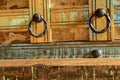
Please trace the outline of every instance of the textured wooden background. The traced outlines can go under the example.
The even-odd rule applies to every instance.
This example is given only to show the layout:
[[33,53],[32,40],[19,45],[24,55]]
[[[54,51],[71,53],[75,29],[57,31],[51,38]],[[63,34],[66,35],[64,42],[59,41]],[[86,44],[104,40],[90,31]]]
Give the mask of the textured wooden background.
[[[47,20],[52,31],[48,33],[53,35],[50,36],[52,37],[52,41],[71,41],[80,40],[89,41],[90,35],[88,23],[89,18],[89,14],[93,14],[95,9],[94,5],[96,8],[101,7],[106,8],[110,8],[110,10],[113,10],[111,6],[115,5],[114,6],[114,11],[111,11],[111,15],[113,16],[112,12],[114,12],[115,10],[114,16],[115,14],[114,18],[112,17],[112,20],[115,21],[115,28],[112,26],[115,30],[114,40],[118,40],[120,39],[119,26],[120,24],[119,19],[119,10],[120,12],[119,0],[114,0],[114,4],[111,4],[111,0],[103,0],[105,1],[97,0],[51,0],[51,3],[46,0],[40,0],[38,1],[32,0],[0,0],[0,43],[8,43],[5,45],[0,45],[0,80],[119,80],[120,78],[120,63],[119,59],[113,59],[114,58],[119,58],[120,52],[120,48],[119,41],[117,43],[113,44],[115,42],[105,43],[107,44],[101,43],[100,44],[89,42],[85,42],[87,43],[83,45],[78,43],[72,42],[73,43],[68,42],[60,43],[62,44],[56,43],[44,44],[22,44],[25,43],[30,43],[30,36],[27,29],[31,16],[36,11],[41,12],[41,13]],[[109,59],[99,59],[101,58],[95,59],[74,59],[77,58],[82,58],[89,57],[89,54],[86,53],[89,52],[94,48],[102,49],[103,53],[103,57],[107,58]],[[106,36],[107,36],[108,40],[111,35],[110,33],[103,35],[97,35],[92,34],[92,37],[95,37],[96,40],[101,38],[105,38],[107,41]],[[101,28],[101,19],[98,24],[97,24],[101,30],[102,26]],[[36,40],[32,42],[38,42],[38,43],[42,40],[40,39],[33,39]],[[21,44],[13,44],[13,45],[10,43],[23,43]],[[39,58],[47,58],[45,59],[47,60],[42,60]],[[71,59],[60,59],[62,58],[73,58]],[[48,57],[53,59],[48,60],[47,61]],[[32,12],[30,13],[31,8],[33,8]],[[38,32],[39,31],[34,28],[35,29],[37,34]],[[43,42],[44,40],[47,37],[43,37]],[[31,1],[32,5],[28,4]],[[57,60],[54,59],[57,58],[61,58]],[[38,60],[32,60],[34,59],[40,59]],[[108,31],[112,32],[111,29]],[[98,1],[100,2],[96,3],[94,3]],[[25,60],[20,60],[20,59],[24,59]],[[92,8],[90,8],[91,6],[92,4]],[[108,6],[109,1],[110,3]],[[39,5],[37,4],[40,3]]]
[[77,67],[79,66],[74,67],[66,66],[45,66],[35,65],[37,66],[25,67],[4,67],[0,68],[0,80],[119,80],[120,76],[120,67],[118,66],[81,66]]

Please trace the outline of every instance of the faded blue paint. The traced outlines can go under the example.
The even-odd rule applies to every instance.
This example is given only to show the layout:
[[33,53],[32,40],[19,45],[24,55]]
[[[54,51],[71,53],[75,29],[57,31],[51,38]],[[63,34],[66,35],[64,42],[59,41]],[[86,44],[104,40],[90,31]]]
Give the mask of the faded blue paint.
[[[70,14],[70,21],[76,21],[76,20],[78,17],[78,12],[76,11],[71,11]],[[81,16],[80,14],[80,19],[84,18],[83,17],[83,13]]]
[[[54,16],[55,14],[55,20],[54,18],[55,21],[53,22],[58,22],[60,24],[68,24],[70,21],[73,25],[74,23],[75,25],[76,21],[82,22],[86,22],[87,21],[88,23],[89,17],[89,7],[87,6],[82,7],[84,8],[76,8],[70,9],[72,8],[68,9],[70,8],[66,9],[68,8],[62,9],[63,8],[59,9],[56,9],[52,10],[51,8],[51,14],[50,14],[52,18],[52,14]],[[49,17],[49,14],[48,15]]]
[[88,21],[89,19],[89,7],[85,5],[84,8],[84,17],[85,21]]
[[120,21],[120,10],[115,10],[114,15],[114,20],[116,21]]
[[22,18],[19,17],[8,22],[11,22],[8,24],[13,25],[21,25],[26,23],[27,25],[29,22],[29,15],[24,16],[23,18],[21,17]]
[[118,1],[112,0],[114,7],[114,20],[115,24],[117,24],[119,28],[120,26],[120,10],[116,8],[120,7],[120,2]]
[[120,7],[120,2],[118,1],[114,1],[116,0],[112,1],[114,5],[114,7]]

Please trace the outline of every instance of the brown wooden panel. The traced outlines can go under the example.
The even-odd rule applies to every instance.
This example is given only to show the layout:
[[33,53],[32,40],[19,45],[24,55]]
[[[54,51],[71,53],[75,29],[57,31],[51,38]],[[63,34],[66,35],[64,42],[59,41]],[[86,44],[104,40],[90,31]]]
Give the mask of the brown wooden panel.
[[73,22],[72,23],[74,22],[77,23],[81,21],[82,22],[87,22],[85,21],[89,19],[87,18],[88,14],[88,10],[89,11],[86,5],[86,7],[84,6],[80,6],[82,5],[78,6],[72,6],[74,7],[71,6],[67,7],[55,8],[51,8],[51,22],[52,24],[56,23],[61,24],[59,23],[64,23],[69,24],[69,22]]
[[0,5],[1,3],[0,8],[0,35],[3,37],[0,37],[0,43],[4,44],[13,43],[29,43],[30,40],[28,31],[29,17],[30,19],[29,14],[29,0],[21,0],[23,1],[17,0],[0,0]]
[[77,40],[84,40],[88,41],[89,39],[89,30],[87,26],[86,28],[84,24],[82,25],[69,25],[69,28],[68,25],[60,26],[53,26],[52,29],[52,37],[53,41],[69,41],[72,40],[70,41]]
[[[120,76],[120,67],[118,66],[104,66],[106,65],[100,66],[49,66],[35,65],[37,66],[23,67],[12,67],[8,68],[6,67],[0,68],[0,72],[1,76],[0,74],[1,79],[0,80],[28,80],[34,79],[37,80],[119,80]],[[5,75],[3,74],[7,72],[4,71],[7,70],[8,73]],[[9,75],[12,73],[17,73],[17,74]],[[20,75],[19,74],[21,74],[21,72],[24,74]],[[9,69],[13,69],[13,71],[12,71]],[[26,70],[27,72],[23,71]],[[26,75],[31,74],[28,76]]]
[[[0,37],[0,43],[17,43],[15,42],[20,43],[27,42],[28,44],[29,40],[29,36],[28,31],[27,27],[28,29],[29,19],[29,10],[27,9],[14,9],[12,10],[0,10],[0,32],[1,34],[0,35],[3,37]],[[25,39],[27,39],[28,37],[28,40]]]
[[0,38],[0,43],[3,44],[11,44],[15,43],[13,44],[18,43],[30,43],[30,38],[28,37],[30,37],[28,32],[26,31],[20,31],[16,32],[14,31],[10,31],[4,32],[6,31],[2,31],[1,33],[0,31],[0,36],[3,36],[1,37]]
[[60,0],[56,2],[57,1],[51,0],[50,16],[50,24],[52,31],[52,40],[55,41],[68,41],[81,40],[85,40],[83,41],[89,40],[89,33],[88,29],[89,31],[88,20],[89,11],[88,4],[88,0],[83,1],[81,0],[75,0],[77,1],[69,0],[71,1],[64,0]]
[[96,58],[92,59],[94,58],[87,58],[83,59],[36,59],[22,60],[0,60],[0,67],[20,67],[31,66],[36,65],[51,66],[87,66],[92,65],[90,66],[95,66],[98,65],[96,66],[104,65],[109,66],[114,65],[119,66],[120,64],[120,59],[114,59],[110,58],[112,59],[108,58],[100,58],[94,59]]
[[74,6],[87,5],[88,4],[88,0],[83,0],[85,1],[81,0],[68,0],[70,1],[66,0],[61,0],[57,1],[55,0],[51,0],[51,7],[59,7],[70,6]]
[[119,31],[120,33],[120,27],[116,25],[115,28],[115,40],[120,40],[120,36]]
[[0,8],[1,10],[10,9],[14,9],[27,8],[29,7],[29,0],[0,0]]
[[[0,27],[1,25],[0,29],[4,30],[5,29],[11,26],[12,27],[18,28],[17,27],[18,25],[19,29],[21,27],[22,29],[22,26],[26,26],[26,30],[27,28],[27,26],[29,22],[29,15],[20,15],[14,16],[16,15],[10,16],[9,15],[7,16],[8,15],[4,16],[2,14],[2,17],[0,17]],[[8,16],[9,16],[9,17],[8,18]]]
[[0,10],[0,31],[5,31],[9,30],[7,31],[11,30],[16,31],[16,29],[19,29],[19,31],[25,30],[26,28],[26,31],[29,23],[29,10],[27,9],[15,9],[13,10]]
[[0,73],[2,73],[1,77],[2,77],[0,80],[8,79],[11,80],[17,80],[15,79],[22,80],[30,80],[28,79],[32,78],[32,74],[31,67],[3,67],[5,68],[1,68],[1,72]]
[[[32,79],[49,80],[54,80],[52,79],[59,80],[76,80],[74,79],[81,80],[104,80],[102,79],[109,80],[119,80],[120,76],[119,75],[120,69],[119,65],[114,64],[116,65],[111,64],[105,65],[107,62],[105,58],[104,60],[106,61],[102,61],[102,64],[104,65],[87,65],[83,64],[82,66],[82,64],[76,65],[64,65],[58,66],[50,65],[45,66],[40,64],[40,65],[38,64],[33,66],[33,65],[26,67],[22,66],[18,67],[13,66],[7,67],[9,66],[5,67],[0,67],[0,74],[1,80],[9,79],[10,80],[17,80],[15,79],[21,80],[25,79],[26,80]],[[117,61],[115,60],[110,60],[110,62]],[[72,60],[68,61],[66,62],[71,62],[71,61]],[[62,65],[63,63],[62,61],[62,64],[60,60],[60,62]],[[90,59],[89,59],[90,61],[92,60]],[[94,62],[93,59],[92,62]],[[120,61],[118,60],[117,60],[118,62]],[[24,65],[25,64],[23,60]],[[37,61],[36,59],[35,61]],[[74,63],[70,63],[72,64]]]

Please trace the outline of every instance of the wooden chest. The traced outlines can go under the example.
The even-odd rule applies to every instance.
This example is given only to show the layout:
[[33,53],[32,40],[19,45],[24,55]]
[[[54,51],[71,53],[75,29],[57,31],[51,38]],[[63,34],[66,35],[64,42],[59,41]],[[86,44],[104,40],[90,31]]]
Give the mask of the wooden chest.
[[120,38],[120,0],[0,0],[0,58],[0,80],[119,80],[120,78]]

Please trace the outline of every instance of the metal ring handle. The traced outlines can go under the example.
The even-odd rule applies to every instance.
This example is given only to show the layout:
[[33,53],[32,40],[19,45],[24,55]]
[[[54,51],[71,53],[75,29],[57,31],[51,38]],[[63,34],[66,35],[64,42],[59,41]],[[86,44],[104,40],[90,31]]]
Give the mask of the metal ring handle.
[[[34,14],[36,15],[33,15],[33,19],[30,21],[28,29],[31,35],[35,37],[41,37],[45,35],[47,33],[48,29],[48,24],[47,23],[42,16],[38,14]],[[45,27],[44,25],[45,28],[43,32],[39,34],[35,34],[32,30],[32,23],[34,22],[38,22],[38,23],[42,22],[43,20]],[[37,19],[39,20],[35,20],[36,18],[35,19],[36,16],[37,15]]]
[[[89,20],[89,25],[91,29],[94,33],[103,33],[108,30],[108,29],[110,26],[111,19],[110,18],[107,14],[103,13],[102,16],[101,15],[99,16],[100,15],[96,15],[100,13],[95,14],[97,13],[94,14],[92,15]],[[92,23],[92,19],[94,16],[102,17],[105,16],[106,18],[107,24],[105,28],[101,30],[96,30],[93,25]]]

